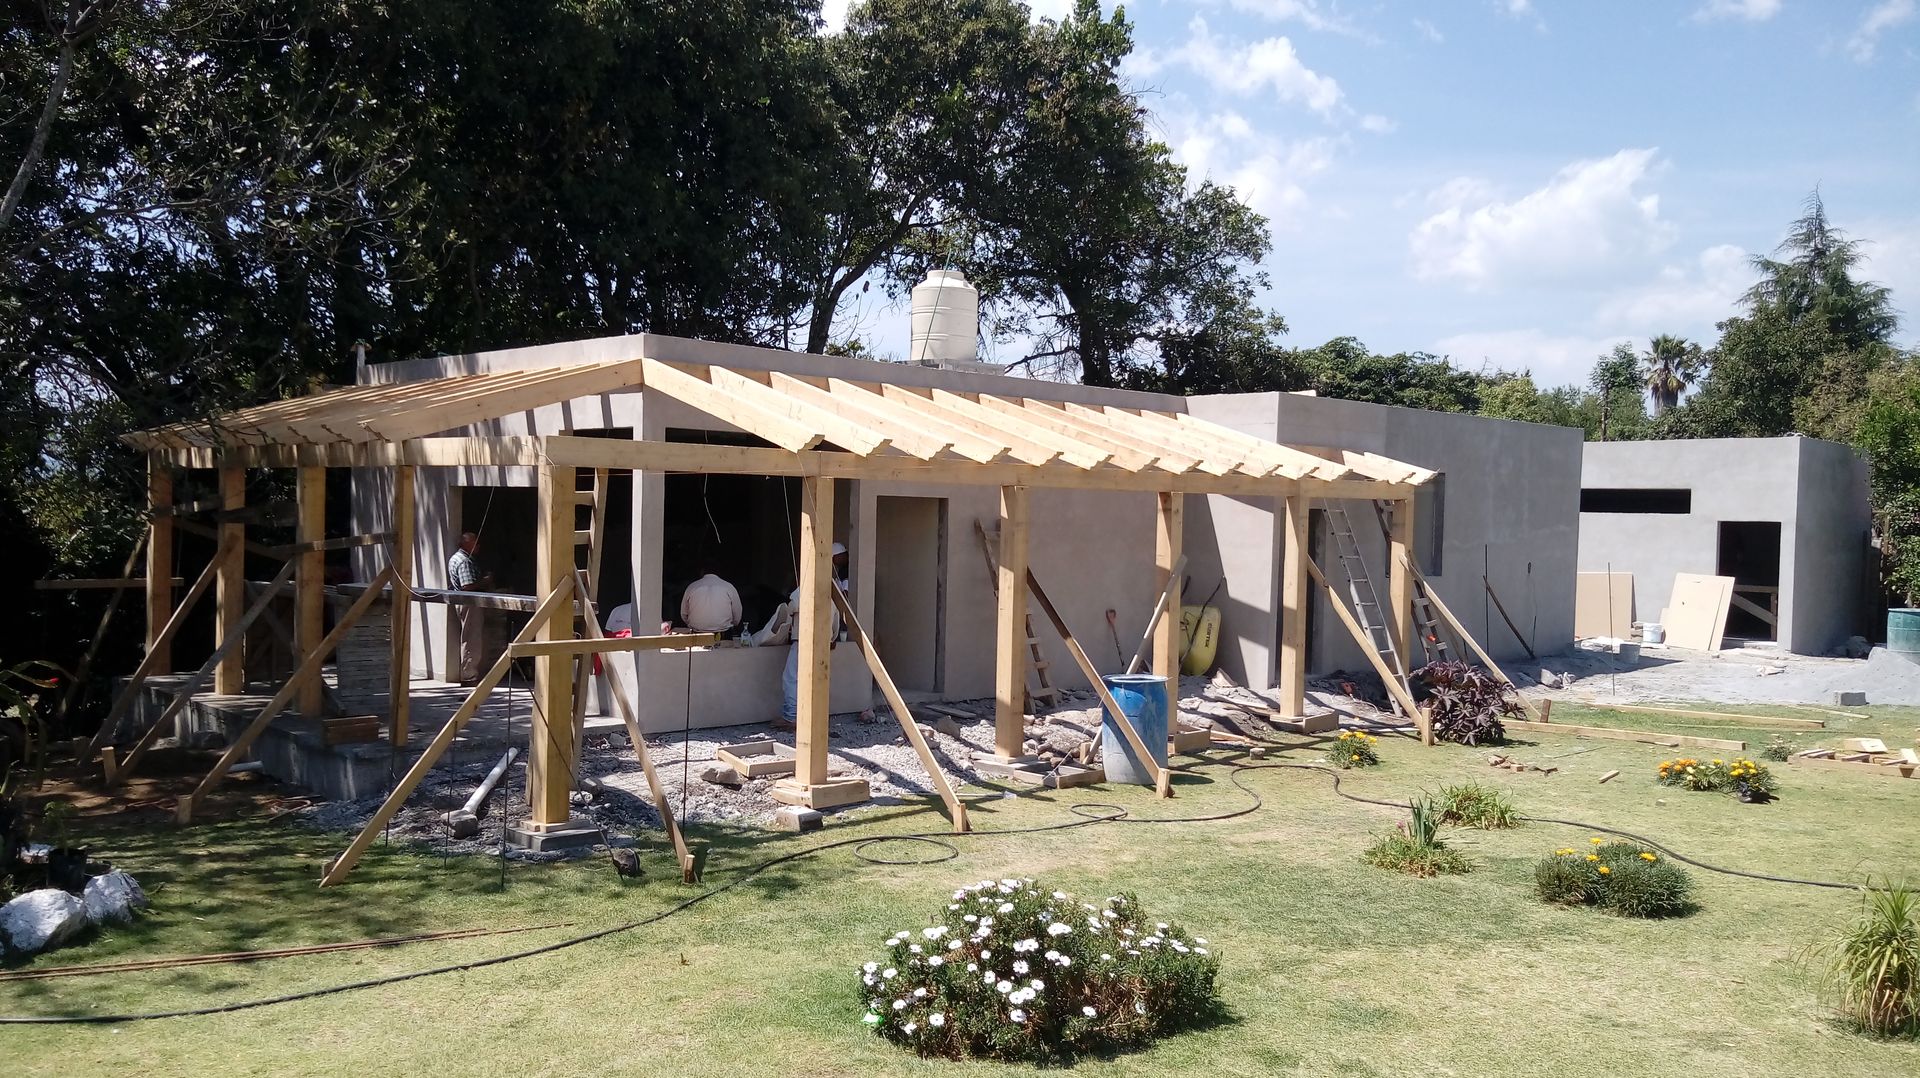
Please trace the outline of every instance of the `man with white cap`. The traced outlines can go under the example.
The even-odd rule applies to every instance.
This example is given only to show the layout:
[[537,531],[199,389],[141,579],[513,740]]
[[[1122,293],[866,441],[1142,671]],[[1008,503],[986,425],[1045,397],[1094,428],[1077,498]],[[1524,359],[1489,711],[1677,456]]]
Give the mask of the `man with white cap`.
[[[801,631],[800,616],[800,590],[797,585],[790,597],[793,641],[783,674],[783,717],[790,725],[797,722],[798,700],[798,639]],[[847,549],[840,541],[832,544],[833,581],[843,594],[851,594],[846,578],[848,556]],[[837,608],[832,611],[829,648],[836,641],[841,629],[841,621]]]

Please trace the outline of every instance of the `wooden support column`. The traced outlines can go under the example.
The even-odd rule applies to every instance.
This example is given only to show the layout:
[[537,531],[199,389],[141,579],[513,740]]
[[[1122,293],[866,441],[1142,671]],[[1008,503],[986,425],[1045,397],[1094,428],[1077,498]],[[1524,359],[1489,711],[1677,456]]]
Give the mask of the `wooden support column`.
[[[317,549],[299,555],[295,583],[294,642],[296,654],[305,655],[317,648],[324,634],[324,552]],[[318,542],[325,539],[325,489],[326,469],[322,467],[302,467],[297,469],[297,543]],[[301,686],[296,707],[303,717],[320,718],[324,709],[325,687],[323,679],[315,677]]]
[[389,741],[396,749],[407,744],[410,719],[411,648],[410,639],[413,604],[411,600],[415,531],[415,469],[411,465],[393,468],[392,477],[393,487],[389,528],[394,537],[390,565],[392,573],[392,595],[389,605],[390,636]]
[[[217,582],[217,624],[215,638],[219,642],[229,639],[247,606],[245,595],[245,558],[241,556],[229,559],[221,568]],[[237,644],[215,670],[213,690],[216,694],[237,694],[244,691],[244,642]],[[246,472],[244,468],[230,467],[220,470],[220,492],[222,509],[231,511],[245,508]],[[237,519],[220,524],[221,541],[237,549],[243,548],[245,539],[245,524]]]
[[798,683],[796,727],[796,785],[809,787],[828,782],[830,651],[834,605],[828,589],[833,588],[832,531],[834,512],[834,480],[810,475],[802,480],[799,564],[800,611],[797,665]]
[[[1170,738],[1177,730],[1180,666],[1182,658],[1178,594],[1176,590],[1172,608],[1157,623],[1154,630],[1153,655],[1153,673],[1169,679],[1167,695],[1168,706],[1167,727]],[[1156,521],[1156,586],[1162,593],[1166,592],[1182,561],[1182,541],[1184,522],[1183,495],[1176,492],[1163,492],[1158,495],[1158,511]]]
[[[528,770],[529,830],[552,830],[566,824],[570,816],[570,764],[574,756],[572,656],[544,655],[536,656]],[[536,543],[536,585],[543,593],[574,581],[576,473],[573,467],[545,466],[538,473],[538,529]],[[549,641],[573,639],[574,619],[572,603],[556,604],[535,629],[535,640]]]
[[154,515],[150,519],[146,566],[146,654],[154,671],[168,671],[171,666],[171,644],[161,636],[173,612],[174,521],[172,515],[162,515],[173,509],[173,470],[157,456],[148,457],[148,487],[149,509]]
[[998,597],[995,646],[995,752],[1006,761],[1024,756],[1025,684],[1025,664],[1028,653],[1027,632],[1028,592],[1028,544],[1030,528],[1030,489],[1018,485],[1001,487],[998,556]]
[[1405,671],[1408,675],[1417,667],[1412,647],[1419,640],[1413,617],[1414,582],[1412,573],[1404,571],[1403,567],[1414,562],[1412,546],[1415,532],[1415,504],[1412,497],[1394,501],[1391,514],[1390,547],[1387,560],[1390,567],[1389,604],[1389,630]]
[[1278,663],[1279,715],[1285,718],[1298,718],[1305,714],[1305,688],[1307,677],[1307,623],[1309,614],[1308,597],[1311,578],[1306,565],[1308,556],[1310,511],[1308,500],[1301,496],[1288,496],[1282,500],[1284,541],[1281,604],[1280,642]]

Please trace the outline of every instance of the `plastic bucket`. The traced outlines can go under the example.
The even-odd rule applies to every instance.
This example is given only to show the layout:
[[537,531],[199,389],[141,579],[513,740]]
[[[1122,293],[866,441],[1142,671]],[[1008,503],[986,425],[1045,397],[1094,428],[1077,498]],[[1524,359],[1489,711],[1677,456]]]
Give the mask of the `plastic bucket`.
[[[1156,763],[1162,766],[1166,764],[1168,744],[1168,679],[1159,675],[1137,674],[1108,675],[1102,678],[1117,705],[1130,721]],[[1153,786],[1153,778],[1123,733],[1115,716],[1103,706],[1102,731],[1102,751],[1106,776],[1109,781]]]
[[1895,608],[1888,611],[1887,620],[1887,648],[1889,652],[1909,662],[1920,664],[1920,608]]
[[1664,626],[1656,622],[1648,622],[1643,624],[1642,631],[1643,642],[1650,644],[1662,644],[1665,640]]

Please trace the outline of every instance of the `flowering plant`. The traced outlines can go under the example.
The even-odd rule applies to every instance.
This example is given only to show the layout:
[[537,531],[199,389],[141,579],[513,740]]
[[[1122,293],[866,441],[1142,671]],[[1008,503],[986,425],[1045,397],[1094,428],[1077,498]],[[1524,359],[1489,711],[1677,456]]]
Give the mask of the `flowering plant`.
[[1736,758],[1730,762],[1720,759],[1705,761],[1684,757],[1660,762],[1657,768],[1657,781],[1664,785],[1671,785],[1697,791],[1724,791],[1736,793],[1745,801],[1763,802],[1772,798],[1777,788],[1777,782],[1767,765],[1747,758]]
[[1329,758],[1334,765],[1343,769],[1376,765],[1380,762],[1375,749],[1378,738],[1361,731],[1351,730],[1341,732],[1327,750]]
[[1132,894],[1113,895],[1097,905],[1043,887],[1031,879],[986,880],[957,889],[930,926],[889,936],[886,957],[860,967],[860,991],[867,1008],[863,1020],[883,1036],[924,1056],[969,1056],[1042,1061],[1069,1058],[1083,1052],[1134,1046],[1209,1018],[1217,1006],[1217,963],[1206,942],[1176,925],[1146,920]]
[[1691,911],[1691,880],[1685,871],[1670,863],[1659,853],[1634,842],[1593,837],[1586,848],[1570,847],[1558,848],[1536,865],[1536,888],[1542,900],[1563,905],[1593,905],[1622,915],[1652,918],[1675,916]]

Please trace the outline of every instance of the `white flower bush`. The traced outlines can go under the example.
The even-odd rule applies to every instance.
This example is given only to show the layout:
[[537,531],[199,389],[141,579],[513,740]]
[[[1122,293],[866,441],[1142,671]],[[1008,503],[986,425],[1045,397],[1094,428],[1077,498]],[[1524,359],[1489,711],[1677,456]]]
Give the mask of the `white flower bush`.
[[1145,921],[1132,894],[1113,895],[1097,905],[1042,887],[1030,879],[1002,879],[962,886],[929,927],[899,932],[885,940],[886,957],[860,967],[860,992],[867,1009],[862,1020],[886,1037],[925,1056],[991,1058],[1044,1061],[1066,1059],[1082,1053],[1135,1046],[1211,1018],[1217,1011],[1217,963],[1206,942],[1169,923]]

